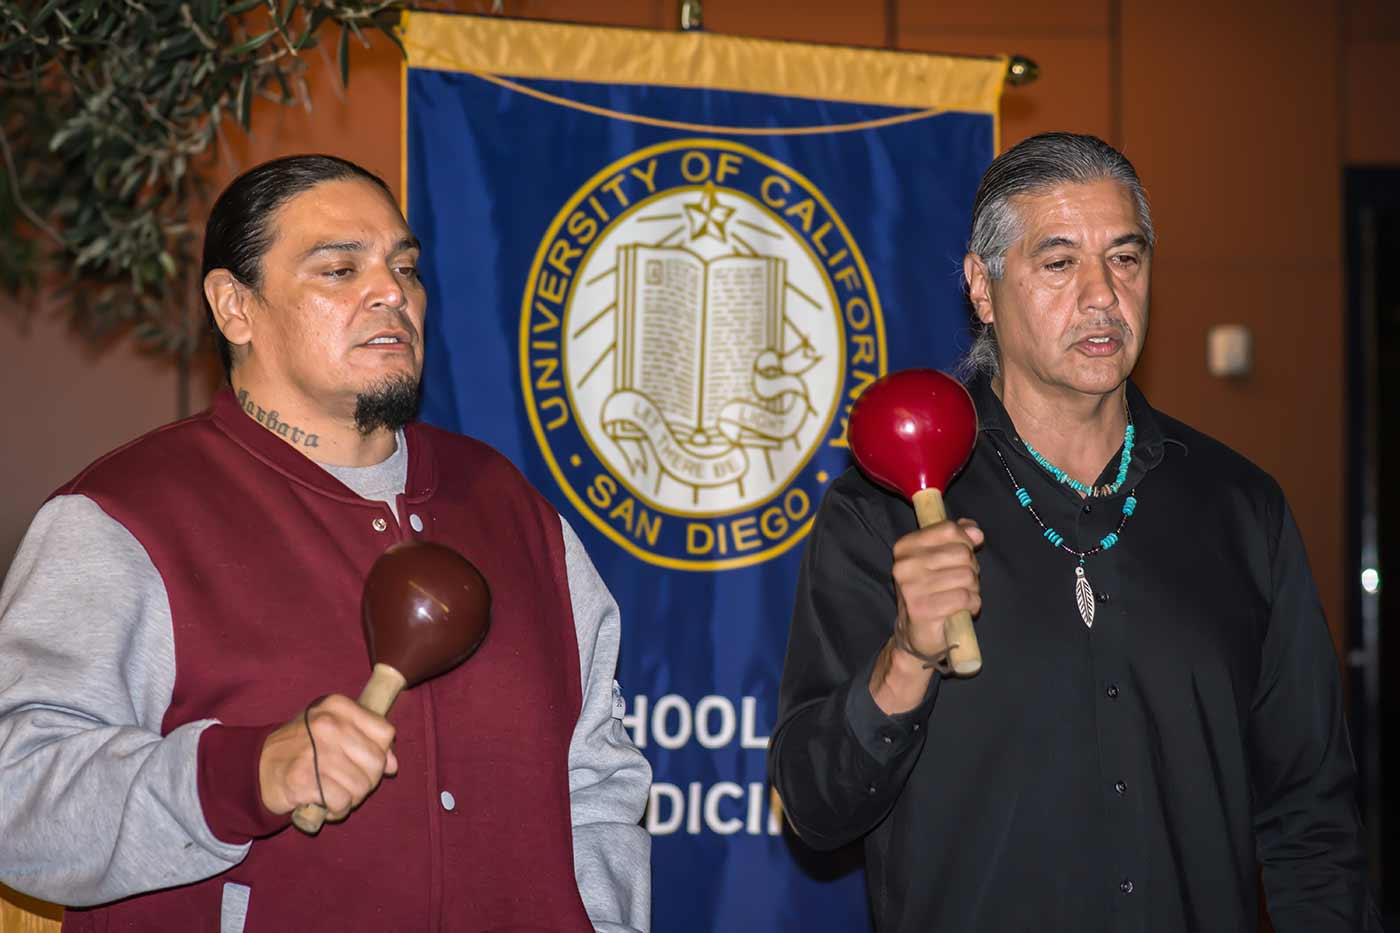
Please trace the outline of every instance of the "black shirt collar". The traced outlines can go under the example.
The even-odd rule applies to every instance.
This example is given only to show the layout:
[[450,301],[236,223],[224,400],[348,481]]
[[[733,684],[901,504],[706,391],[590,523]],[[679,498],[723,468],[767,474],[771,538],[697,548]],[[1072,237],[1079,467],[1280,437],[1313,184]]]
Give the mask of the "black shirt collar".
[[[1165,430],[1161,420],[1131,378],[1127,383],[1127,400],[1135,427],[1134,461],[1140,460],[1143,470],[1150,470],[1162,461],[1166,443],[1177,444],[1183,453],[1189,451],[1183,439]],[[990,378],[983,374],[976,374],[965,385],[973,400],[977,412],[979,433],[999,435],[1003,444],[1009,444],[1020,437],[1002,402],[993,391]]]

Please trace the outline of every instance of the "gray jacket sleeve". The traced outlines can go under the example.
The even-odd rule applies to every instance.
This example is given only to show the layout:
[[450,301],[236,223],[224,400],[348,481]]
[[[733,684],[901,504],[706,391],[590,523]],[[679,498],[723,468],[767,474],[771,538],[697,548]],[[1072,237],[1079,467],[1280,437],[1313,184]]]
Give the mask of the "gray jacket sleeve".
[[128,531],[84,496],[63,496],[44,505],[29,528],[0,591],[0,882],[37,897],[72,906],[86,906],[207,878],[241,862],[249,848],[221,843],[208,828],[199,803],[196,765],[199,736],[213,721],[191,722],[163,736],[160,731],[176,677],[171,611],[163,582],[142,546]]
[[582,709],[569,749],[569,778],[575,870],[580,893],[591,921],[600,933],[646,933],[650,926],[650,836],[640,824],[652,777],[649,763],[632,742],[621,722],[624,711],[621,693],[614,679],[620,644],[620,618],[618,608],[569,524],[562,519],[568,578],[576,628],[583,687]]

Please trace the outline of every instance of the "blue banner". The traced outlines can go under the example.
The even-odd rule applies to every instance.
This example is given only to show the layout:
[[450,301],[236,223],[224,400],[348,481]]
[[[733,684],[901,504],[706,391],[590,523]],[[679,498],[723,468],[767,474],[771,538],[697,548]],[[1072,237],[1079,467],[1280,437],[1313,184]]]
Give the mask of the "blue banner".
[[656,771],[645,823],[653,835],[655,931],[862,930],[870,927],[858,853],[813,854],[785,828],[764,769],[801,546],[825,487],[848,466],[845,418],[861,389],[890,368],[950,365],[965,346],[966,316],[959,278],[973,193],[996,148],[996,107],[1005,63],[737,39],[414,13],[405,20],[405,185],[409,223],[426,245],[423,269],[430,298],[424,418],[488,442],[511,458],[574,526],[621,606],[625,634],[620,669],[630,731]]

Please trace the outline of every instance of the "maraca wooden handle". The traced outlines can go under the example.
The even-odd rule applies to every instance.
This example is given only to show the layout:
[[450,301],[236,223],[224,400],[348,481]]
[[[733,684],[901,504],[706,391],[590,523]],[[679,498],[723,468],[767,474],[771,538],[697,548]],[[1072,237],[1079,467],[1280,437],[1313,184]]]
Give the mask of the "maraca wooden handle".
[[394,668],[382,663],[374,666],[371,676],[357,702],[364,708],[380,716],[387,716],[397,698],[406,686],[405,678]]
[[[384,664],[376,664],[358,702],[364,708],[381,716],[386,716],[399,695],[406,687],[406,680],[396,669]],[[298,806],[293,812],[292,821],[297,828],[308,835],[314,835],[320,831],[327,815],[326,809],[315,803]]]
[[[961,677],[969,677],[979,672],[982,666],[982,657],[969,611],[962,610],[947,619],[945,626],[945,635],[950,646],[949,661],[955,674]],[[941,492],[930,488],[915,492],[912,498],[920,528],[948,520]]]

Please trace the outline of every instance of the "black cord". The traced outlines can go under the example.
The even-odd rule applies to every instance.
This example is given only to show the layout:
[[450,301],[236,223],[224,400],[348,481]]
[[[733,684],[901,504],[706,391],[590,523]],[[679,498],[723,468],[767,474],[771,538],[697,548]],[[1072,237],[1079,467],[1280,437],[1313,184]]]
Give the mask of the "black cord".
[[893,639],[895,647],[906,652],[920,661],[924,670],[932,669],[945,676],[952,673],[953,669],[950,658],[951,651],[956,648],[957,644],[946,645],[943,651],[934,656],[929,656],[917,651],[909,640],[906,633],[901,631],[897,619]]
[[317,705],[326,698],[323,696],[314,701],[305,708],[303,716],[304,723],[311,746],[313,757],[313,767],[318,794],[320,798],[320,805],[323,810],[328,810],[322,785],[317,748],[309,721],[309,715],[313,707]]

